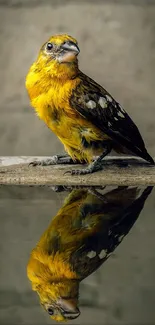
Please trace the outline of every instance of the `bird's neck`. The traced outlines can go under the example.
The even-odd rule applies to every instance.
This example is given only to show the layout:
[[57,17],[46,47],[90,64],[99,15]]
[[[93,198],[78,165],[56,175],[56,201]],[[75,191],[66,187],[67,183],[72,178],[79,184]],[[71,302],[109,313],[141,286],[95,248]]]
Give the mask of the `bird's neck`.
[[40,95],[49,91],[49,89],[53,88],[57,89],[61,87],[65,86],[65,84],[72,80],[77,79],[79,72],[78,67],[78,63],[76,60],[75,62],[68,64],[59,64],[59,65],[55,62],[52,66],[47,64],[48,65],[44,66],[40,63],[35,62],[32,66],[26,78],[26,87],[30,97],[31,101],[36,98]]
[[56,83],[56,81],[61,83],[65,83],[66,81],[71,80],[77,77],[78,73],[78,63],[79,62],[75,61],[71,63],[62,63],[58,65],[55,65],[53,69],[52,68],[50,72],[50,76]]

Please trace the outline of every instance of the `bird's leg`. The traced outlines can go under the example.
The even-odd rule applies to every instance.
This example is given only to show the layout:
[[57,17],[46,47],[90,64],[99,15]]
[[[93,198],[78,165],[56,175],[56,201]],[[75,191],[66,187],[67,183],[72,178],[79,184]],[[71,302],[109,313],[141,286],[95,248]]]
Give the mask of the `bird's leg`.
[[76,163],[78,162],[74,162],[70,156],[66,153],[62,153],[64,154],[59,154],[55,155],[50,158],[38,160],[33,161],[28,165],[35,166],[47,166],[51,165],[66,164],[71,164]]
[[[99,199],[105,202],[106,204],[105,194],[103,194],[97,191],[95,187],[90,187],[92,188],[88,188],[89,193],[93,194],[95,196]],[[104,188],[107,186],[103,186],[105,187],[102,187],[102,190],[104,190]]]
[[105,149],[103,153],[95,160],[90,164],[89,164],[87,168],[82,169],[78,170],[72,170],[65,172],[66,173],[64,174],[69,173],[72,175],[83,175],[92,173],[97,171],[102,170],[104,162],[102,160],[109,152],[110,154],[111,149],[111,145],[108,143],[105,147]]
[[64,186],[60,185],[56,185],[54,186],[50,186],[50,189],[53,191],[58,193],[63,192],[69,192],[73,190],[73,187],[71,186]]

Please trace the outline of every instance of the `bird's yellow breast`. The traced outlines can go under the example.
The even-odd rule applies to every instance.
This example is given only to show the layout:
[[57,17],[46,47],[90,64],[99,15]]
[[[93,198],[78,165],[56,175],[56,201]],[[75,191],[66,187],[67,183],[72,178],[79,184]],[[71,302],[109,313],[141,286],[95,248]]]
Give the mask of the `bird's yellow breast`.
[[45,79],[45,74],[41,71],[37,71],[35,63],[31,68],[27,76],[26,81],[26,87],[30,96],[31,104],[34,108],[37,114],[48,126],[57,136],[64,145],[65,149],[72,158],[72,159],[83,160],[90,162],[92,158],[93,154],[97,154],[100,150],[96,153],[90,148],[87,149],[83,148],[82,137],[84,137],[89,143],[92,141],[100,141],[106,137],[102,132],[94,126],[87,120],[83,117],[73,108],[70,105],[69,99],[71,98],[72,93],[76,88],[81,81],[79,77],[77,77],[74,79],[61,80],[56,78],[52,78],[47,73]]

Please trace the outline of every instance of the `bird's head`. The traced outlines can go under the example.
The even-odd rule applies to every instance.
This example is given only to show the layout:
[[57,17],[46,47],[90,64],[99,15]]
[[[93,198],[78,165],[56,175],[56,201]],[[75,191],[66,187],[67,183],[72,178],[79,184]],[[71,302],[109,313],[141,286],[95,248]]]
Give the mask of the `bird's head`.
[[80,315],[80,312],[78,306],[78,298],[79,282],[74,280],[66,280],[62,282],[49,284],[42,287],[38,288],[37,292],[40,298],[40,300],[41,304],[53,320],[61,322],[75,319],[76,318]]
[[46,72],[52,75],[52,77],[60,77],[66,73],[72,72],[74,75],[74,70],[76,71],[77,70],[78,62],[77,57],[80,51],[76,40],[72,37],[68,35],[64,34],[62,35],[57,35],[53,36],[45,43],[43,45],[40,50],[37,62],[38,62],[44,71],[44,73],[46,69]]

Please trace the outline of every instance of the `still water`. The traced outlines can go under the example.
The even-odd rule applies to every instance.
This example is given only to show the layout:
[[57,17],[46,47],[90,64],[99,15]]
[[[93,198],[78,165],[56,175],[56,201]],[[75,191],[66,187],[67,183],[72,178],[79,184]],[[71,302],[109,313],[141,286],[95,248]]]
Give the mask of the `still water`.
[[[103,189],[99,188],[79,188],[21,187],[1,186],[0,191],[0,255],[1,259],[0,276],[0,324],[26,324],[30,325],[37,324],[59,324],[48,316],[47,310],[57,318],[61,318],[79,316],[75,319],[71,319],[68,323],[75,324],[155,324],[155,256],[154,252],[155,242],[155,193],[153,187],[129,188],[121,187],[117,188],[107,187]],[[54,272],[51,279],[50,272],[51,267]],[[63,285],[60,285],[63,276]],[[36,292],[32,291],[32,285]],[[72,278],[70,282],[66,280]]]

